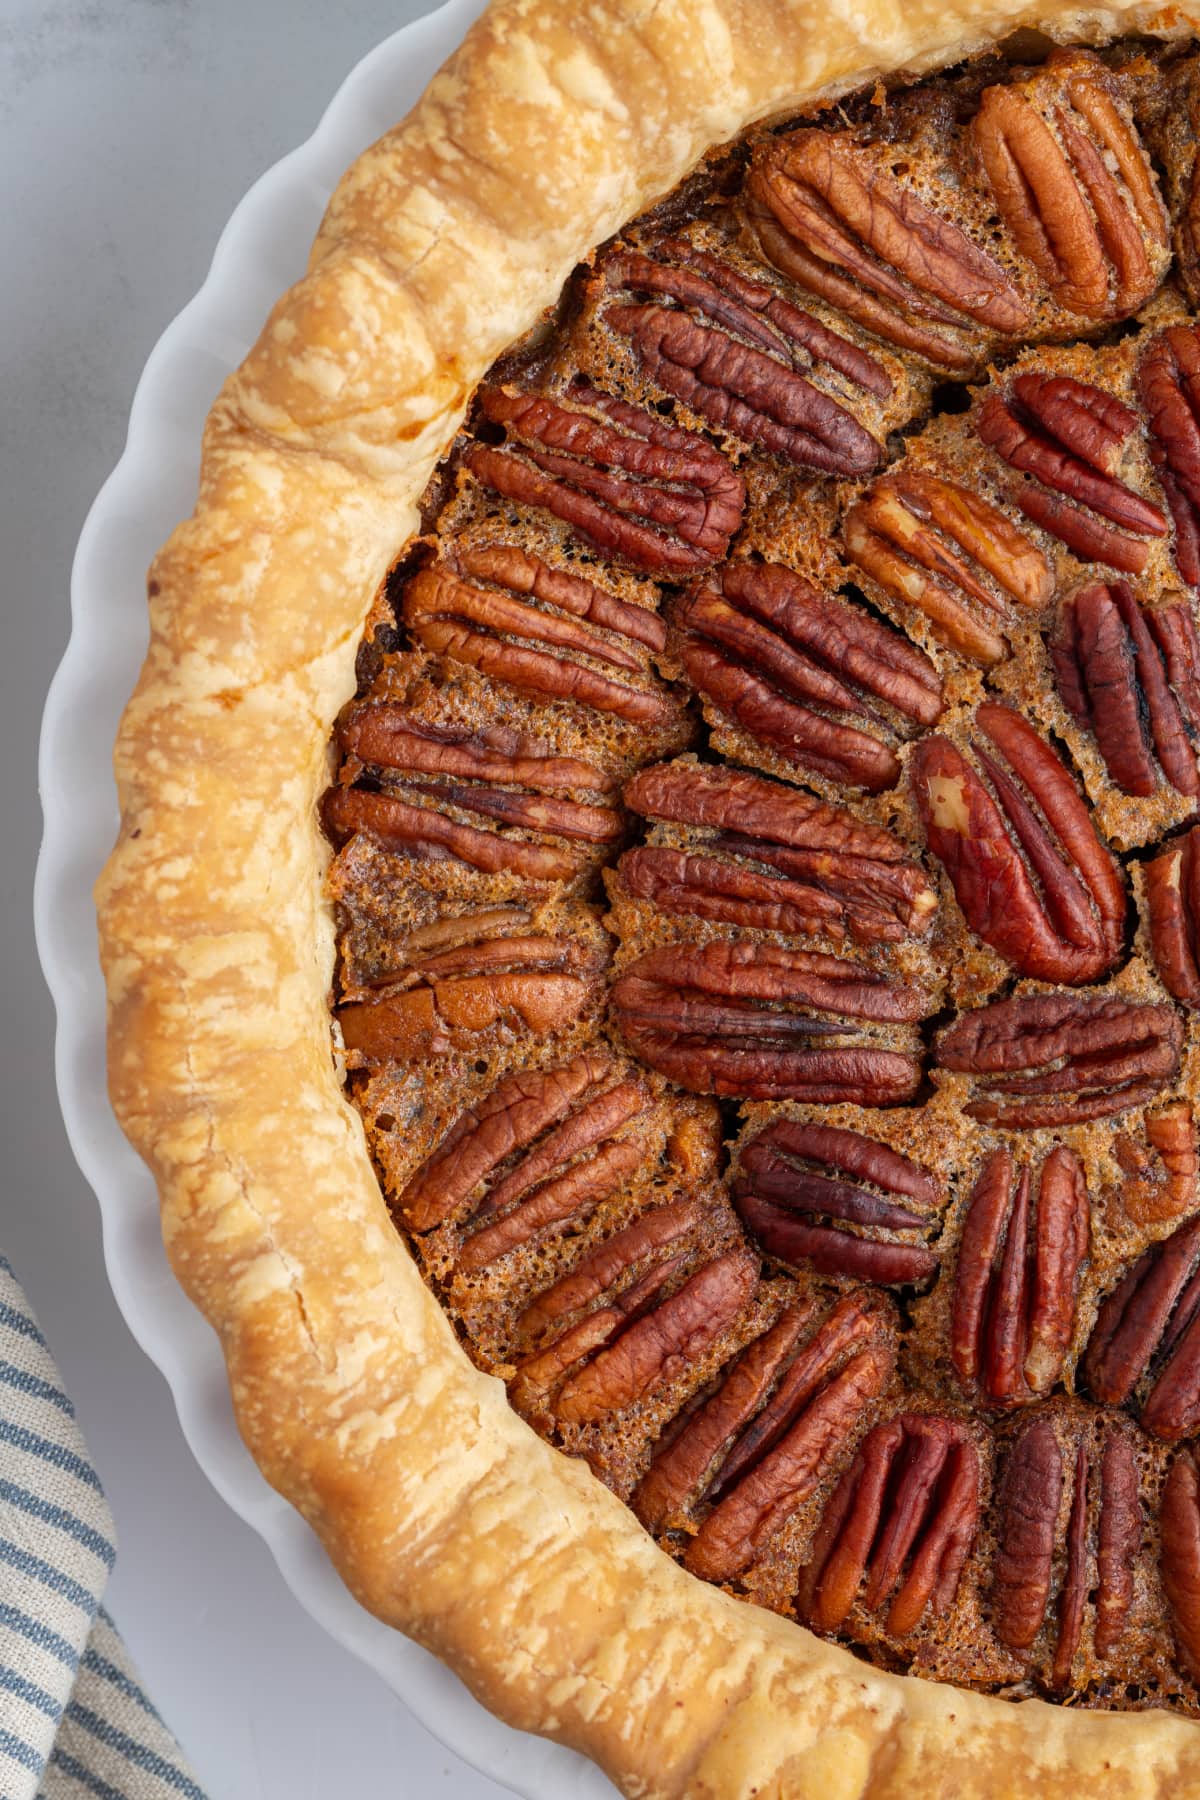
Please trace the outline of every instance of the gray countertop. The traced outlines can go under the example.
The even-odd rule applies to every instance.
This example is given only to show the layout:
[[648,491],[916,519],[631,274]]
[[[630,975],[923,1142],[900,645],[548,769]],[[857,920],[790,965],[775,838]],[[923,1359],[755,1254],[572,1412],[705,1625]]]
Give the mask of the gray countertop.
[[73,1160],[58,1116],[52,1068],[52,1012],[34,954],[30,893],[40,827],[34,767],[42,697],[68,635],[68,580],[74,543],[91,500],[120,453],[136,377],[161,331],[200,285],[220,230],[242,194],[263,170],[308,135],[345,73],[387,33],[430,9],[422,0],[360,0],[350,9],[312,0],[0,0],[0,167],[4,172],[0,575],[4,639],[0,667],[4,827],[0,880],[5,1018],[0,1096],[5,1163],[0,1242],[21,1275],[59,1361],[116,1514],[121,1549],[108,1600],[151,1690],[214,1800],[336,1800],[347,1796],[445,1796],[475,1800],[504,1793],[435,1742],[374,1675],[331,1641],[292,1598],[264,1545],[217,1497],[187,1451],[166,1385],[129,1336],[105,1282],[97,1207]]

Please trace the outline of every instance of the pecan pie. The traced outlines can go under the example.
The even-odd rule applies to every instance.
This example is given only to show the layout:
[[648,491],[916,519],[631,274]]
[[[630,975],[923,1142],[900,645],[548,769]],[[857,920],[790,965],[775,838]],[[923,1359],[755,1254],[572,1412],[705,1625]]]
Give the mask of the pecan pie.
[[877,28],[793,5],[589,11],[511,0],[492,9],[407,123],[368,154],[336,193],[314,261],[214,410],[201,507],[154,565],[155,643],[119,745],[126,825],[101,895],[117,1109],[161,1180],[168,1243],[186,1285],[222,1333],[243,1431],[269,1475],[318,1527],[357,1594],[449,1659],[503,1716],[587,1748],[633,1795],[945,1795],[1200,1792],[1200,180],[1200,55],[1183,14],[1000,9],[1016,35],[973,29],[966,3]]

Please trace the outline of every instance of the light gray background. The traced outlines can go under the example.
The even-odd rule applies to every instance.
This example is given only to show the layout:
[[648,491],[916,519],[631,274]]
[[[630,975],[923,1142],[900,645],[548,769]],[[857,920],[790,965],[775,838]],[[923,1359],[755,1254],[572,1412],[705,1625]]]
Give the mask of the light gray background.
[[308,134],[345,74],[382,37],[432,8],[421,0],[0,0],[0,732],[0,991],[6,1028],[0,1058],[0,1242],[22,1276],[61,1366],[116,1514],[121,1548],[108,1599],[152,1692],[214,1800],[387,1800],[428,1795],[487,1800],[504,1793],[435,1742],[372,1673],[329,1640],[292,1599],[262,1542],[225,1507],[192,1462],[165,1384],[128,1334],[103,1277],[98,1209],[69,1153],[54,1098],[51,1007],[35,962],[30,891],[40,828],[34,765],[43,694],[68,636],[68,579],[75,540],[91,500],[121,452],[133,386],[157,336],[202,282],[219,230],[252,180]]

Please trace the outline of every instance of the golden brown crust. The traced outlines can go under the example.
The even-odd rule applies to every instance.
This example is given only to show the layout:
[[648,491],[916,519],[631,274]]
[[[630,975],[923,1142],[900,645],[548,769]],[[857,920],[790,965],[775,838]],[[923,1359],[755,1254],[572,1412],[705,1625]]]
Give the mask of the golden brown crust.
[[553,1452],[509,1410],[501,1384],[474,1370],[388,1219],[356,1115],[344,1099],[330,1050],[327,999],[334,944],[316,810],[333,718],[351,693],[357,637],[381,579],[415,523],[414,504],[486,366],[553,300],[575,261],[746,123],[894,71],[934,68],[1026,24],[1075,40],[1183,26],[1178,8],[880,0],[592,0],[502,0],[488,12],[406,122],[359,160],[335,193],[305,280],[281,300],[245,364],[227,383],[208,423],[199,506],[156,559],[151,578],[152,646],[117,745],[122,837],[99,887],[114,1107],[159,1180],[166,1240],[178,1278],[221,1335],[242,1433],[267,1476],[315,1525],[353,1591],[378,1615],[432,1647],[504,1718],[585,1749],[633,1796],[1072,1796],[1090,1782],[1107,1795],[1173,1795],[1200,1789],[1200,1734],[1164,1714],[1102,1715],[996,1700],[884,1673],[683,1573],[583,1467]]

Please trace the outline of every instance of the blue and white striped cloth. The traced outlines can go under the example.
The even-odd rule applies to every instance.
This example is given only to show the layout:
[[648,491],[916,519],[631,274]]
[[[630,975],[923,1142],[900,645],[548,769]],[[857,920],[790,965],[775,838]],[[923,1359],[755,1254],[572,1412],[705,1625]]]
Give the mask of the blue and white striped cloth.
[[0,1256],[0,1800],[205,1800],[170,1733],[141,1689],[123,1642],[100,1603],[116,1553],[112,1517],[54,1362],[11,1265]]

